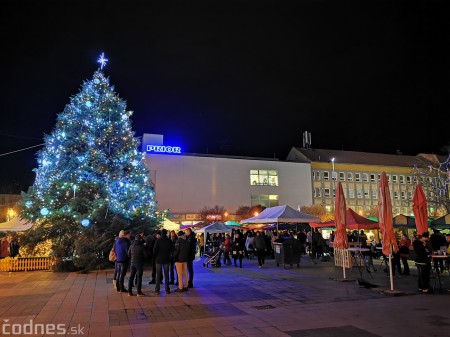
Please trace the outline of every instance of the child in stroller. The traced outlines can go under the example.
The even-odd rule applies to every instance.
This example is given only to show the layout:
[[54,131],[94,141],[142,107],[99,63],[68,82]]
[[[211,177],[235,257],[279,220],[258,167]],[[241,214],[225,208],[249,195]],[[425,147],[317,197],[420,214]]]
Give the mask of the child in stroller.
[[223,250],[223,246],[215,247],[213,245],[209,245],[206,250],[208,251],[203,255],[205,256],[205,260],[203,262],[203,266],[208,268],[209,264],[213,267],[217,267],[217,268],[221,267],[221,257]]

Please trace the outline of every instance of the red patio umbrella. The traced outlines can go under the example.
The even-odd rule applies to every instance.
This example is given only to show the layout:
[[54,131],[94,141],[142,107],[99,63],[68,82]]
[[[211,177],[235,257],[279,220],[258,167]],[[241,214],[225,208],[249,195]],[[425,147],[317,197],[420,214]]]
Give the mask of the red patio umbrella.
[[421,235],[423,233],[428,231],[428,217],[427,200],[425,195],[423,191],[422,185],[418,184],[415,189],[413,200],[413,210],[415,217],[415,221],[416,225],[417,233]]
[[346,231],[346,204],[341,182],[338,182],[336,190],[335,203],[335,224],[336,228],[335,235],[333,243],[334,248],[342,249],[342,255],[343,275],[344,279],[346,279],[344,258],[345,254],[344,249],[348,249],[348,239]]
[[385,172],[382,172],[380,181],[379,185],[378,206],[378,221],[380,229],[382,236],[382,253],[389,256],[390,281],[391,285],[391,291],[393,291],[392,259],[392,255],[398,251],[398,247],[393,227],[392,206],[388,182],[387,177]]

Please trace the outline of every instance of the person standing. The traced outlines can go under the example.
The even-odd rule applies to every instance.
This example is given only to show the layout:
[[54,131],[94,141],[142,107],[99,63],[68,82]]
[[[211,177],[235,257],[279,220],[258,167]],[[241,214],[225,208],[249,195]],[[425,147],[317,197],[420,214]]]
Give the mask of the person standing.
[[195,233],[193,232],[191,228],[187,228],[186,231],[186,240],[188,244],[189,248],[189,252],[187,266],[189,276],[188,287],[189,288],[193,288],[194,273],[193,262],[195,259],[196,250],[197,242]]
[[9,256],[9,243],[7,237],[3,237],[1,240],[0,251],[0,259],[1,259],[5,258]]
[[185,233],[182,231],[178,231],[178,238],[175,244],[174,253],[174,257],[176,269],[178,277],[178,287],[173,291],[178,292],[188,291],[188,272],[187,265],[189,257],[189,245],[186,239]]
[[146,258],[146,254],[145,249],[144,242],[140,234],[137,234],[134,239],[128,250],[128,255],[130,259],[130,274],[128,284],[128,296],[133,296],[132,290],[134,281],[136,276],[136,282],[137,296],[142,296],[146,295],[142,291],[142,280],[144,263]]
[[165,284],[165,288],[166,294],[170,294],[169,278],[169,274],[170,258],[172,250],[172,241],[168,238],[166,229],[162,229],[160,237],[155,243],[153,250],[153,254],[156,267],[156,278],[155,293],[160,295],[160,287],[162,276],[163,271],[164,273],[164,279],[166,280]]
[[225,240],[223,244],[224,250],[224,256],[223,261],[224,265],[230,265],[232,264],[230,256],[231,248],[232,244],[231,242],[231,238],[230,234],[227,233],[225,236]]
[[253,240],[253,244],[254,248],[256,251],[258,262],[259,268],[262,268],[264,264],[265,260],[265,256],[267,249],[265,240],[261,232],[257,231],[255,236]]
[[[433,234],[431,234],[429,241],[431,245],[434,252],[439,251],[440,251],[441,247],[446,247],[447,245],[446,239],[444,235],[442,235],[438,229],[433,229]],[[444,269],[444,263],[443,259],[435,259],[434,263],[434,267],[436,271],[440,271],[441,275]]]
[[13,238],[10,244],[9,252],[9,256],[13,258],[17,256],[20,256],[19,252],[20,246],[18,241],[17,238]]
[[200,234],[198,238],[199,252],[200,257],[202,257],[204,255],[205,241],[204,232],[200,233]]
[[424,232],[421,236],[416,238],[413,243],[413,247],[416,255],[415,260],[416,265],[418,270],[418,281],[419,291],[422,293],[431,293],[432,291],[430,284],[431,258],[432,250],[431,245],[429,245],[429,232]]
[[[151,256],[152,272],[151,276],[152,278],[150,282],[149,280],[149,284],[156,284],[156,265],[155,258],[153,254],[153,252],[154,246],[157,240],[161,237],[161,233],[159,231],[155,233],[149,238],[149,239],[147,243],[148,249],[151,253]],[[163,281],[164,280],[161,280],[161,284]]]
[[178,237],[175,231],[171,229],[170,234],[170,239],[172,242],[172,249],[170,258],[169,275],[169,284],[174,285],[176,281],[177,285],[178,284],[176,274],[175,262],[174,258],[174,254],[175,244],[178,238]]
[[116,259],[117,267],[118,279],[116,285],[117,292],[121,292],[125,293],[129,291],[124,287],[124,280],[127,272],[128,266],[129,261],[128,250],[131,244],[129,239],[127,238],[124,230],[121,230],[115,244]]
[[245,246],[245,242],[243,238],[241,233],[238,231],[236,231],[234,240],[232,248],[232,254],[234,261],[234,266],[237,267],[237,261],[239,258],[239,267],[242,268],[242,261],[243,259]]
[[408,266],[409,249],[411,245],[411,241],[406,235],[402,235],[400,240],[399,243],[399,249],[398,253],[400,254],[400,258],[403,265],[403,275],[410,275],[409,264]]

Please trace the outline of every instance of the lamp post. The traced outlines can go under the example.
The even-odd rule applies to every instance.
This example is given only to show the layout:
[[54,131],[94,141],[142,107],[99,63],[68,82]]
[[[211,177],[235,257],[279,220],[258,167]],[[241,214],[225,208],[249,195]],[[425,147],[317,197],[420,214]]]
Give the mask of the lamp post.
[[332,193],[334,199],[335,196],[335,166],[334,161],[335,163],[335,157],[333,157],[331,158],[332,168]]

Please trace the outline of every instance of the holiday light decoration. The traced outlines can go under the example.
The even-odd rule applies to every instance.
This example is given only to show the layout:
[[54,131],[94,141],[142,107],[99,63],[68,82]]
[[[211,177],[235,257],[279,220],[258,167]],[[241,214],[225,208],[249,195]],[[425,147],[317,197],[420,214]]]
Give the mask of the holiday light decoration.
[[149,177],[149,172],[144,162],[144,154],[137,151],[139,140],[134,137],[130,119],[132,112],[126,110],[126,103],[116,93],[103,72],[103,68],[107,61],[103,53],[98,60],[100,67],[94,74],[92,79],[84,82],[79,93],[70,98],[70,102],[57,117],[56,125],[50,134],[45,136],[45,146],[37,155],[38,166],[35,181],[23,198],[24,205],[23,212],[26,217],[36,222],[62,215],[69,216],[85,227],[93,225],[98,209],[106,209],[109,213],[131,221],[137,217],[141,219],[153,218],[156,208],[154,193]]
[[414,179],[416,183],[421,183],[427,193],[428,204],[435,210],[438,211],[441,209],[447,213],[450,213],[450,196],[449,192],[450,178],[450,154],[447,159],[442,162],[433,163],[423,167],[415,166],[414,169]]

